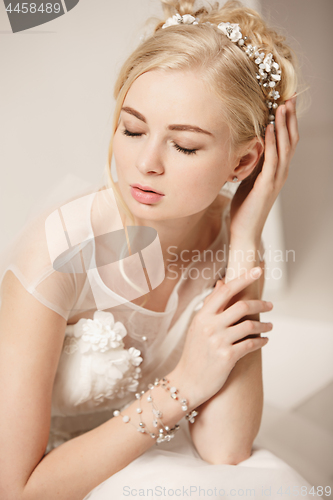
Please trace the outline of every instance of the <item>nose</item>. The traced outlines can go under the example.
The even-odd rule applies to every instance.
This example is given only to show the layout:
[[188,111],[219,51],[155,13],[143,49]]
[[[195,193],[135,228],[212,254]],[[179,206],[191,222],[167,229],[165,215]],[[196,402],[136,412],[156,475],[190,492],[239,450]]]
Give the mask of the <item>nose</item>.
[[139,151],[137,158],[136,165],[139,171],[143,174],[155,173],[159,174],[163,173],[164,170],[162,158],[162,148],[160,143],[159,145],[157,138],[150,137],[145,141],[143,141],[142,145]]

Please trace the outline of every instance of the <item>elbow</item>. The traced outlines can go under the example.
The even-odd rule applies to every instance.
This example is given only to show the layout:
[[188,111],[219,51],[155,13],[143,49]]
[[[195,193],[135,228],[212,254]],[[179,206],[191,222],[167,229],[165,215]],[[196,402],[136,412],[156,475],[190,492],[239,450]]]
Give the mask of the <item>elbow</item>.
[[246,460],[251,456],[251,453],[245,453],[241,455],[236,455],[230,454],[224,455],[224,454],[212,457],[211,456],[209,460],[207,460],[210,464],[215,465],[221,464],[232,465],[237,465]]
[[222,448],[218,451],[214,450],[214,453],[209,453],[209,450],[205,450],[205,453],[201,452],[197,449],[197,451],[203,460],[213,465],[225,464],[228,465],[237,465],[251,457],[252,452],[252,448],[249,450],[243,450],[236,453],[235,451],[227,452]]
[[194,447],[201,458],[208,463],[214,465],[224,464],[229,465],[237,465],[251,457],[254,438],[251,438],[243,436],[238,436],[238,439],[232,439],[226,435],[223,437],[215,439],[209,434],[203,433],[201,428],[193,426],[189,428],[192,441]]
[[237,465],[248,459],[251,455],[251,451],[247,452],[245,452],[241,454],[236,455],[232,455],[229,457],[228,458],[228,464],[231,465]]

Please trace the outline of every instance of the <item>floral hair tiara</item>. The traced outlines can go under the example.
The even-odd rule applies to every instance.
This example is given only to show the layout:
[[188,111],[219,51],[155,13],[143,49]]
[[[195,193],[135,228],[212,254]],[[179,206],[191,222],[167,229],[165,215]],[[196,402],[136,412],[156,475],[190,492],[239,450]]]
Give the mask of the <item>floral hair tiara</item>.
[[[256,76],[259,84],[262,88],[266,99],[266,105],[269,109],[269,123],[275,124],[275,111],[279,106],[276,100],[280,98],[280,94],[275,88],[279,83],[281,79],[281,71],[279,66],[275,61],[272,53],[266,54],[258,49],[258,47],[246,42],[249,41],[248,37],[242,35],[239,24],[235,24],[221,22],[216,27],[233,42],[237,44],[248,56],[250,59],[254,59],[255,64],[259,67]],[[178,12],[173,16],[168,18],[161,29],[180,24],[189,24],[198,25],[200,20],[189,14],[181,16]],[[211,22],[207,22],[203,24],[213,25]]]

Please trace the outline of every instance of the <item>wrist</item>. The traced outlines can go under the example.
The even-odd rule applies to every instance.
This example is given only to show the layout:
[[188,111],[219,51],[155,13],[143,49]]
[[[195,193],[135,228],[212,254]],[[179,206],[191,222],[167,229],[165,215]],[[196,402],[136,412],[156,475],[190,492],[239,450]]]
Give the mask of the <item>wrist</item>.
[[175,431],[179,429],[178,423],[183,416],[183,412],[179,405],[176,405],[160,385],[151,384],[151,387],[146,392],[142,391],[136,393],[136,400],[121,410],[115,410],[113,413],[114,417],[120,416],[125,423],[129,424],[145,435],[153,439],[152,443],[156,442],[169,441],[173,436]]
[[238,272],[242,269],[250,270],[255,267],[259,265],[261,260],[260,255],[261,240],[256,239],[252,238],[245,239],[232,239],[231,237],[229,247],[228,262],[228,266],[238,270]]
[[250,235],[245,235],[241,237],[232,235],[232,232],[230,235],[230,247],[235,248],[251,248],[256,249],[260,247],[261,241],[261,234],[257,235],[252,234]]
[[193,386],[183,374],[180,368],[177,366],[173,371],[169,373],[166,377],[170,382],[170,384],[178,389],[180,394],[179,401],[184,397],[187,401],[187,411],[184,413],[190,413],[206,400],[199,397],[198,398],[198,394],[193,391]]
[[[225,283],[227,283],[245,273],[245,274],[250,273],[253,268],[261,265],[262,260],[260,238],[259,240],[249,239],[248,240],[244,239],[230,239],[228,259],[225,276]],[[252,284],[251,289],[253,290],[259,284]]]

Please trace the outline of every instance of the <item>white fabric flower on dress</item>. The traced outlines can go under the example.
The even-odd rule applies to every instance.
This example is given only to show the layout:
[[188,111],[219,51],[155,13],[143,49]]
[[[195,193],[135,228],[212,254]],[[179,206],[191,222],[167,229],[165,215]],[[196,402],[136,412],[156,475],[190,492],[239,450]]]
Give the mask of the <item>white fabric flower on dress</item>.
[[163,29],[170,26],[181,24],[194,24],[194,25],[198,24],[198,22],[196,18],[189,14],[186,14],[182,16],[178,13],[177,13],[171,17],[169,17],[163,25],[162,28]]
[[217,27],[233,42],[238,42],[241,38],[242,40],[242,33],[241,33],[239,24],[232,23],[228,22],[226,23],[220,22]]
[[90,350],[95,351],[104,352],[112,348],[124,347],[123,338],[127,333],[125,326],[120,322],[115,322],[113,314],[102,311],[95,311],[93,320],[89,319],[81,318],[74,327],[74,337],[80,339],[79,346],[81,354]]
[[[62,357],[62,362],[69,366],[77,366],[79,370],[74,388],[68,380],[68,390],[76,393],[71,398],[73,406],[85,403],[89,404],[100,405],[108,400],[116,398],[123,398],[134,392],[137,392],[141,373],[139,366],[143,360],[140,350],[133,347],[125,349],[123,339],[128,333],[123,323],[114,321],[113,313],[102,311],[95,311],[93,319],[82,318],[66,332],[63,350],[66,355]],[[77,358],[78,362],[73,363],[73,355]]]
[[133,347],[132,347],[128,350],[130,357],[131,363],[135,366],[137,367],[142,362],[142,358],[140,356],[141,352]]

